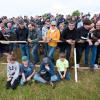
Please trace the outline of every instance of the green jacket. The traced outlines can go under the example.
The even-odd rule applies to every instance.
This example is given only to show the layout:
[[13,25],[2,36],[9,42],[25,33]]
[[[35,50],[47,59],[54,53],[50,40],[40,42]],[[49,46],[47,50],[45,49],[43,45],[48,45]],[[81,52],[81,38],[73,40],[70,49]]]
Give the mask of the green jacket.
[[42,39],[42,35],[40,30],[39,29],[35,29],[37,30],[29,31],[28,38],[32,40],[32,44],[34,45],[38,43],[38,41]]

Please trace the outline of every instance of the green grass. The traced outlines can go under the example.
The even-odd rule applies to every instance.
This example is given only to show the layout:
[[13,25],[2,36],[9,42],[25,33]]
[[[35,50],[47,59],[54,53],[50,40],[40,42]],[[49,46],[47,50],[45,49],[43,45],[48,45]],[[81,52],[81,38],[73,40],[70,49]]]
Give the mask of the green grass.
[[56,83],[56,88],[54,89],[51,88],[51,86],[38,83],[33,82],[31,86],[29,85],[24,86],[20,86],[15,90],[14,91],[10,89],[11,90],[7,90],[5,89],[6,79],[6,66],[0,64],[0,100],[100,100],[100,71],[90,72],[89,70],[79,71],[78,73],[78,77],[79,75],[78,80],[79,80],[78,83],[75,83],[74,78],[74,70],[71,71],[71,80],[69,81],[65,81],[65,80],[58,83]]
[[[14,91],[10,89],[11,90],[7,90],[5,89],[6,79],[6,65],[4,65],[0,64],[0,100],[100,100],[100,70],[93,72],[92,72],[88,70],[83,70],[78,72],[78,83],[75,83],[74,78],[74,70],[71,70],[71,79],[72,80],[68,81],[65,80],[58,83],[56,83],[56,87],[54,90],[50,85],[46,85],[38,83],[33,82],[31,86],[29,85],[24,86],[20,86],[15,90]],[[5,62],[6,62],[6,60],[4,56],[1,58],[0,59],[0,63]],[[59,58],[58,57],[58,55],[57,51],[55,55],[55,59]],[[17,52],[17,58],[21,58],[19,57],[20,53],[21,52]],[[18,61],[22,61],[19,59],[18,59]]]

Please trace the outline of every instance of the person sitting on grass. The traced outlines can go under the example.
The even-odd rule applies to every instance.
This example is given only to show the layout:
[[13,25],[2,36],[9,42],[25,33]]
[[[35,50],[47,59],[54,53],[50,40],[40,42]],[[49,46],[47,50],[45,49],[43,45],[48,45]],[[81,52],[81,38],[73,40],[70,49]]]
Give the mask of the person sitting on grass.
[[16,89],[17,85],[18,87],[19,81],[19,71],[20,67],[19,69],[19,63],[18,63],[13,55],[8,55],[7,58],[7,63],[8,61],[7,66],[7,78],[6,89],[13,88],[11,89]]
[[23,85],[26,83],[28,83],[32,82],[33,77],[35,73],[34,66],[32,63],[30,63],[27,56],[23,56],[22,59],[22,64],[20,66],[21,75],[22,75],[21,79],[20,84]]
[[56,62],[56,64],[58,75],[57,74],[58,78],[58,82],[60,80],[67,79],[65,80],[70,80],[70,72],[67,70],[69,66],[69,62],[68,61],[65,57],[66,56],[65,53],[61,53],[59,54],[59,58]]
[[34,80],[42,83],[45,83],[50,84],[54,89],[55,86],[53,82],[57,81],[57,75],[55,75],[54,69],[54,65],[48,57],[44,57],[46,58],[43,58],[43,60],[40,66],[40,70],[36,75],[35,73]]

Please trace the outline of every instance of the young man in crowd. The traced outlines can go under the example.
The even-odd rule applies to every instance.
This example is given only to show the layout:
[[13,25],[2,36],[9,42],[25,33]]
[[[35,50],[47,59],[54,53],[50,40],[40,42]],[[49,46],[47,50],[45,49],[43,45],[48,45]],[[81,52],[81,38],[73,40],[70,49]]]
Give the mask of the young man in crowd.
[[75,46],[75,41],[77,33],[76,29],[75,28],[75,22],[71,21],[68,23],[68,27],[66,27],[63,31],[61,35],[61,40],[63,41],[62,46],[63,44],[62,49],[63,49],[62,52],[66,52],[66,58],[69,62],[70,58],[71,48],[74,44]]
[[[60,37],[60,41],[61,39],[62,33],[65,28],[65,24],[64,23],[60,23],[59,25]],[[63,42],[59,42],[58,45],[58,47],[60,51],[60,53],[65,51],[63,49],[64,47],[64,43]]]
[[[0,58],[2,56],[5,51],[5,46],[7,45],[0,43]],[[6,40],[1,31],[0,29],[0,41],[2,41]]]
[[[6,31],[7,27],[5,27],[3,22],[1,22],[0,25],[0,30],[1,38],[0,36],[1,40],[5,41],[3,40],[7,41],[9,36],[7,33],[7,29]],[[1,46],[2,44],[1,49],[2,49],[1,52],[5,55],[9,55],[9,54],[11,50],[9,48],[9,43],[2,43]],[[6,22],[6,24],[7,24],[7,23]]]
[[[93,70],[95,66],[95,60],[97,65],[99,61],[98,61],[100,57],[100,20],[96,22],[95,26],[95,30],[91,32],[93,33],[89,34],[91,35],[90,38],[92,42],[92,45],[90,46],[91,50],[91,56],[90,59],[91,57],[90,62],[90,66]],[[97,62],[96,59],[96,55],[97,57]],[[88,53],[89,55],[89,50]]]
[[50,28],[50,19],[47,19],[45,22],[45,24],[42,29],[42,38],[45,44],[44,45],[44,56],[47,56],[48,52],[48,43],[46,43],[47,35],[47,33]]
[[100,25],[100,21],[99,19],[96,25],[96,27],[99,27],[97,28],[96,28],[98,33],[98,36],[96,37],[99,37],[98,39],[99,45],[97,47],[97,52],[95,64],[97,64],[98,67],[100,67]]
[[23,56],[22,59],[22,64],[20,66],[20,72],[22,77],[20,83],[22,85],[24,85],[26,83],[31,82],[31,81],[33,78],[35,73],[34,66],[32,63],[30,63],[27,56]]
[[28,41],[31,45],[32,43],[32,55],[34,59],[34,64],[37,64],[39,61],[38,48],[39,50],[39,40],[41,40],[41,31],[37,29],[35,24],[31,22],[30,24],[29,22],[28,28],[29,28]]
[[[10,22],[7,23],[6,34],[7,36],[6,37],[8,41],[15,41],[16,39],[16,35],[15,31],[13,27],[13,24]],[[12,43],[7,46],[9,46],[8,50],[9,48],[9,53],[13,54],[14,48],[15,48],[15,44],[13,43]]]
[[[27,28],[25,28],[24,22],[21,18],[18,23],[19,25],[18,29],[16,30],[17,40],[18,41],[27,41],[28,37],[28,34],[29,32]],[[30,54],[29,45],[26,43],[23,43],[19,44],[21,52],[22,57],[23,56],[27,56],[29,60],[30,58]]]
[[[82,27],[78,29],[77,30],[77,37],[76,50],[77,63],[77,67],[81,66],[79,65],[82,55],[83,51],[87,48],[87,46],[92,44],[91,40],[88,38],[88,34],[91,28],[91,21],[89,19],[85,19],[83,22],[83,27]],[[86,59],[87,55],[85,53],[85,64],[87,64],[87,60]]]

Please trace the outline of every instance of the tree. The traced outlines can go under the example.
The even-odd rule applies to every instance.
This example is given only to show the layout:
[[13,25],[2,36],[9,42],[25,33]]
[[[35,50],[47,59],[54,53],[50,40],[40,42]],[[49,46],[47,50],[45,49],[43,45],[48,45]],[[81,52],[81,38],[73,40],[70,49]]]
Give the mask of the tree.
[[80,11],[78,10],[74,11],[73,10],[72,16],[80,16]]

